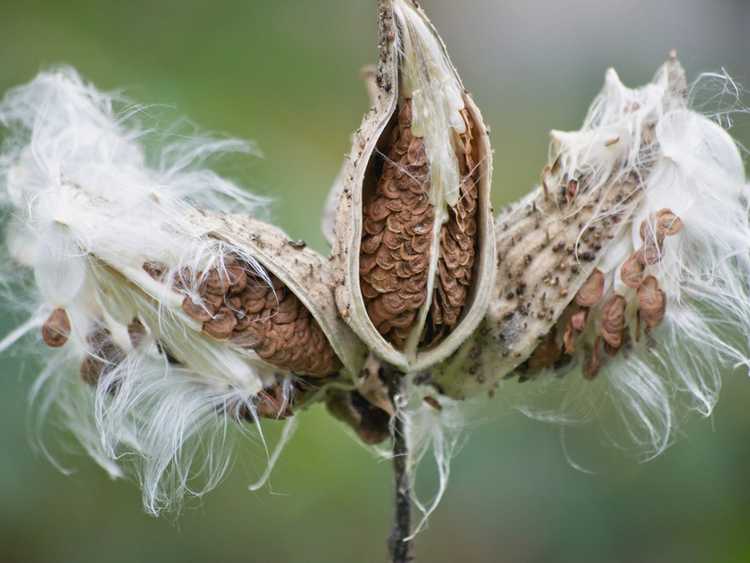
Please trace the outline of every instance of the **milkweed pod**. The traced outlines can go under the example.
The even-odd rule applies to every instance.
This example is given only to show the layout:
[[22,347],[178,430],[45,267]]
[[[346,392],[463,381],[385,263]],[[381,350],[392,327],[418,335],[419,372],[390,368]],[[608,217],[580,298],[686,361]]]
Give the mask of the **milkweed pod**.
[[[464,398],[482,391],[492,391],[501,379],[517,374],[523,382],[548,369],[561,373],[572,361],[574,351],[584,352],[580,336],[591,332],[591,341],[600,338],[589,355],[598,361],[590,362],[589,377],[593,377],[602,361],[599,346],[611,356],[625,345],[625,317],[633,316],[620,293],[630,295],[643,277],[644,265],[638,261],[647,249],[634,254],[630,239],[630,225],[643,207],[651,173],[661,154],[656,131],[662,117],[687,108],[685,73],[675,56],[670,58],[651,83],[640,89],[627,89],[612,70],[608,71],[603,91],[594,102],[580,132],[551,132],[549,161],[542,171],[540,186],[497,218],[495,230],[497,250],[497,282],[486,320],[464,346],[435,375],[434,383],[450,397]],[[661,210],[649,224],[655,224],[659,240],[678,234],[683,224],[670,210]],[[662,314],[656,289],[643,298],[653,304],[649,322],[656,324]],[[655,242],[654,255],[660,250]]]
[[336,299],[342,317],[378,357],[408,373],[429,368],[451,355],[482,321],[495,279],[495,249],[490,193],[492,157],[487,128],[471,96],[466,92],[438,34],[421,9],[412,0],[381,0],[379,4],[380,57],[375,77],[374,105],[354,137],[354,147],[337,184],[339,193],[333,256],[338,272]]
[[[260,358],[276,368],[310,377],[323,378],[345,372],[350,379],[360,372],[366,356],[364,346],[338,315],[333,294],[333,275],[329,262],[301,241],[292,240],[278,228],[258,220],[238,215],[226,215],[195,212],[194,224],[205,233],[222,241],[254,258],[268,276],[262,276],[243,266],[241,258],[231,256],[220,271],[211,272],[202,285],[206,296],[204,309],[194,312],[187,296],[182,307],[194,318],[203,322],[203,330],[218,339],[228,340],[232,344],[255,351]],[[223,296],[218,305],[211,305],[211,292]],[[208,321],[202,318],[206,307],[213,315]],[[211,281],[219,287],[211,287]]]

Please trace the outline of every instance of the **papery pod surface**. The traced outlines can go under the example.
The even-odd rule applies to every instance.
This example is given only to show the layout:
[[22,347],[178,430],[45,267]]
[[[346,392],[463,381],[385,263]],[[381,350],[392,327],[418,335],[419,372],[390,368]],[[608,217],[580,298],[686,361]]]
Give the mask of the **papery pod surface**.
[[603,297],[614,289],[608,272],[619,273],[628,257],[629,242],[621,253],[622,239],[629,239],[632,221],[642,204],[649,177],[660,150],[656,137],[656,127],[661,116],[687,108],[687,85],[684,71],[674,56],[659,71],[651,84],[636,90],[625,89],[613,69],[608,72],[603,91],[592,107],[583,129],[573,133],[551,132],[550,159],[542,173],[541,186],[497,217],[496,230],[498,277],[487,317],[472,338],[441,369],[431,382],[443,393],[459,399],[494,390],[500,380],[516,373],[523,381],[544,369],[564,370],[575,347],[574,341],[593,317],[604,334],[611,326],[609,352],[616,353],[624,344],[624,327],[619,326],[625,311],[624,302],[613,295],[608,301]]
[[451,355],[482,321],[494,285],[495,257],[490,193],[492,157],[488,133],[479,110],[463,86],[434,27],[416,3],[405,0],[382,0],[379,4],[380,57],[376,75],[375,104],[354,136],[354,145],[339,182],[340,195],[335,227],[334,259],[339,271],[335,296],[342,316],[372,351],[383,360],[408,373],[427,369]]

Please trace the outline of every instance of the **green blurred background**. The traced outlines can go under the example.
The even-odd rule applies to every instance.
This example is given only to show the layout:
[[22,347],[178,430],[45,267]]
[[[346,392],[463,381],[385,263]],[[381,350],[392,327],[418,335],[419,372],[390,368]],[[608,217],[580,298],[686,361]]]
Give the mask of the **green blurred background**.
[[[256,140],[266,156],[224,168],[255,191],[274,197],[273,218],[291,234],[325,250],[318,228],[318,213],[367,102],[357,71],[375,58],[374,0],[137,0],[123,1],[1,0],[0,5],[0,91],[27,80],[50,64],[69,63],[104,90],[121,87],[138,102],[170,105],[173,117],[187,115],[203,129]],[[750,442],[750,380],[741,372],[728,375],[717,412],[710,421],[692,420],[675,446],[655,461],[642,465],[587,441],[585,456],[598,471],[593,476],[576,470],[566,461],[558,429],[489,407],[454,463],[452,481],[444,502],[416,543],[420,562],[750,562]],[[247,443],[222,487],[199,502],[189,502],[181,515],[154,519],[144,514],[136,484],[111,481],[81,453],[63,457],[77,472],[66,478],[32,448],[28,435],[26,398],[36,367],[32,359],[20,354],[0,359],[0,563],[170,562],[382,562],[391,509],[391,467],[355,442],[319,409],[305,415],[302,427],[278,465],[270,488],[252,494],[246,489],[263,465],[260,445]],[[745,0],[608,1],[594,0],[424,0],[493,130],[496,158],[495,204],[508,203],[532,185],[545,161],[548,129],[576,128],[601,83],[607,65],[615,66],[628,85],[647,82],[670,48],[677,48],[690,74],[724,68],[741,82],[750,80],[750,4]],[[735,134],[750,141],[746,124],[739,118]],[[0,323],[5,330],[19,319],[6,313]]]

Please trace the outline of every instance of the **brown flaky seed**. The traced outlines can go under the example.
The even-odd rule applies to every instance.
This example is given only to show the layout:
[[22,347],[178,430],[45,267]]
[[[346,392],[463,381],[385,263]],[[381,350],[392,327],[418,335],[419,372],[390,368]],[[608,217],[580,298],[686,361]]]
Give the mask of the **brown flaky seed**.
[[142,322],[136,318],[129,323],[127,328],[129,339],[133,348],[137,348],[142,342],[146,335],[146,329]]
[[212,319],[203,323],[203,331],[215,338],[221,340],[230,338],[234,329],[237,324],[237,320],[233,311],[227,307],[222,307],[213,317]]
[[286,397],[282,385],[277,383],[271,387],[267,388],[262,391],[253,399],[246,401],[232,401],[224,407],[226,413],[239,419],[250,422],[254,422],[256,418],[283,420],[293,416],[294,389]]
[[595,269],[588,279],[577,293],[575,303],[582,307],[591,307],[597,304],[601,299],[603,295],[605,278],[603,273],[599,270]]
[[143,270],[151,276],[155,280],[162,281],[168,269],[168,268],[165,264],[158,262],[146,262],[143,266]]
[[620,271],[621,279],[626,286],[636,290],[642,283],[644,268],[644,262],[639,252],[634,252],[623,264]]
[[479,180],[474,151],[472,122],[464,109],[462,113],[467,132],[458,136],[458,158],[461,175],[463,179],[460,187],[459,200],[455,208],[450,208],[448,223],[441,228],[437,288],[433,294],[432,303],[425,332],[422,341],[424,345],[435,344],[450,333],[459,321],[468,297],[474,275],[474,266],[477,249],[476,235],[477,231],[478,195]]
[[613,351],[617,351],[623,345],[625,334],[625,317],[626,301],[624,297],[620,295],[615,295],[607,301],[602,308],[601,319],[600,333],[605,342]]
[[651,220],[645,220],[641,223],[640,230],[640,235],[644,242],[644,246],[640,252],[639,257],[642,264],[647,265],[654,265],[660,262],[666,237],[677,235],[684,227],[682,220],[669,209],[662,209],[652,216]]
[[[397,124],[394,128],[391,145],[386,154],[382,173],[372,198],[364,205],[363,214],[365,225],[361,247],[360,280],[364,290],[363,295],[370,319],[381,335],[398,348],[404,348],[411,326],[417,321],[417,314],[426,301],[429,257],[434,219],[434,209],[430,202],[430,187],[429,172],[423,139],[414,137],[411,132],[411,100],[406,100],[401,104]],[[420,289],[415,293],[407,292],[403,286],[407,282]],[[402,319],[398,328],[391,321],[397,318]],[[395,302],[401,302],[403,306],[393,307]]]
[[[411,99],[402,102],[382,171],[374,192],[363,208],[364,230],[360,248],[360,286],[370,320],[383,337],[397,348],[403,348],[419,319],[419,313],[428,299],[427,288],[435,219],[435,211],[430,199],[431,193],[430,174],[424,140],[413,135],[411,129]],[[449,209],[448,221],[442,226],[439,238],[437,277],[426,324],[421,340],[423,346],[435,344],[447,335],[459,322],[473,283],[475,256],[477,251],[478,175],[472,125],[469,115],[465,111],[466,133],[456,136],[457,155],[462,179],[457,206]]]
[[88,355],[82,363],[80,367],[80,375],[84,382],[92,386],[97,384],[101,377],[116,367],[125,358],[125,352],[113,342],[110,331],[104,328],[100,328],[92,332],[87,338],[88,348]]
[[673,236],[679,233],[683,228],[683,222],[676,214],[669,209],[663,209],[656,213],[655,222],[655,228],[658,234],[665,236]]
[[254,350],[261,359],[276,367],[302,375],[321,377],[335,373],[341,365],[333,349],[318,323],[298,298],[276,277],[269,273],[270,286],[236,258],[228,257],[222,274],[215,269],[205,273],[204,282],[200,288],[199,303],[194,303],[191,297],[186,295],[181,308],[192,318],[201,322],[203,331],[212,337],[221,340],[230,340],[236,346]]
[[646,325],[646,332],[655,328],[661,323],[664,317],[666,309],[666,298],[665,294],[659,287],[658,282],[654,276],[649,276],[642,283],[638,291],[640,320]]
[[67,312],[61,308],[57,308],[51,314],[42,326],[42,338],[46,345],[55,348],[64,346],[67,342],[71,331],[71,327],[69,318]]

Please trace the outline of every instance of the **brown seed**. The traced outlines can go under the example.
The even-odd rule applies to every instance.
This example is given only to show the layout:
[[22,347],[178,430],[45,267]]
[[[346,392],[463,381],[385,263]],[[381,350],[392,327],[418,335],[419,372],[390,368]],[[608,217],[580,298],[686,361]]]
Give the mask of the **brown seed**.
[[584,330],[588,315],[588,311],[584,309],[584,310],[579,311],[572,315],[570,323],[574,330],[581,332]]
[[216,313],[212,319],[203,323],[203,331],[215,338],[222,340],[230,338],[234,329],[237,324],[237,320],[232,312],[228,307],[224,307]]
[[53,311],[45,322],[42,327],[42,336],[43,340],[47,346],[54,348],[62,347],[67,343],[71,330],[71,326],[69,318],[66,311],[62,308],[58,308]]
[[661,261],[662,256],[661,243],[650,237],[641,249],[636,253],[641,264],[645,266],[649,266],[657,264]]
[[664,317],[666,309],[666,295],[659,287],[658,282],[654,276],[649,276],[644,281],[638,291],[640,320],[645,324],[647,332],[657,327],[662,321]]
[[607,301],[602,308],[600,333],[606,344],[617,350],[622,346],[624,340],[625,324],[625,317],[626,301],[624,297],[620,295],[615,295]]
[[[420,346],[434,345],[447,335],[459,321],[473,281],[476,246],[479,178],[475,169],[475,156],[472,152],[473,124],[467,112],[462,112],[467,126],[465,133],[457,137],[457,156],[463,180],[459,188],[459,203],[448,211],[448,220],[441,230],[438,248],[432,249],[435,215],[430,196],[431,186],[428,158],[423,138],[413,136],[411,129],[411,100],[403,100],[399,109],[398,120],[390,139],[391,146],[383,151],[386,155],[381,175],[363,208],[364,232],[360,247],[360,284],[363,289],[362,296],[371,321],[384,338],[397,348],[403,347],[419,319],[417,314],[429,300],[430,308]],[[431,259],[435,252],[439,252],[438,265],[439,273],[435,293],[430,297],[427,293]],[[404,326],[404,319],[411,319],[412,327]],[[405,310],[414,314],[404,315]]]
[[88,354],[80,366],[80,375],[85,384],[96,386],[101,378],[115,368],[125,358],[125,354],[123,350],[113,342],[110,331],[104,328],[99,328],[90,334],[87,338],[88,350]]
[[135,318],[127,327],[128,334],[131,344],[132,348],[137,348],[146,336],[146,328],[139,319]]
[[621,268],[620,273],[623,283],[629,288],[636,289],[640,286],[643,278],[644,266],[640,252],[635,252],[627,259]]
[[144,271],[150,275],[154,280],[159,281],[163,281],[163,278],[169,268],[165,264],[158,262],[146,262],[142,267]]
[[655,220],[656,230],[659,235],[666,236],[673,236],[679,233],[683,228],[683,223],[681,219],[669,209],[663,209],[657,212]]
[[203,328],[205,332],[218,339],[230,339],[234,345],[255,351],[259,357],[272,365],[297,374],[315,377],[324,377],[335,373],[342,366],[319,324],[297,297],[282,284],[278,278],[270,274],[271,286],[253,274],[251,269],[244,267],[247,273],[246,286],[237,297],[231,297],[232,287],[227,287],[228,295],[219,299],[231,305],[239,298],[242,307],[235,310],[223,304],[214,317],[204,323]]
[[601,299],[603,295],[605,279],[603,272],[597,269],[595,269],[591,275],[578,292],[575,301],[580,307],[591,307],[597,304]]
[[206,322],[211,320],[212,314],[206,303],[195,303],[189,295],[183,299],[182,306],[182,310],[191,318],[200,322]]

